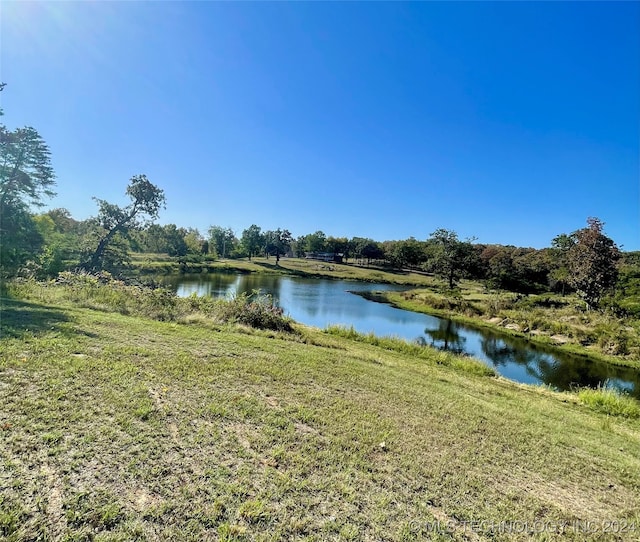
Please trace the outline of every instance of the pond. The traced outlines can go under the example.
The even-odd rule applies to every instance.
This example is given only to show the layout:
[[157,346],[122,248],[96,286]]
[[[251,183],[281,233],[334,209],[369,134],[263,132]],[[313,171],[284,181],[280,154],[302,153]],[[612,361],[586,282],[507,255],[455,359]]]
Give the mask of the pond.
[[442,349],[469,355],[481,360],[505,377],[518,382],[530,384],[547,384],[559,390],[566,390],[584,386],[593,387],[615,387],[640,399],[640,371],[612,365],[565,353],[558,349],[537,345],[526,340],[483,328],[474,328],[456,323],[450,320],[399,309],[383,303],[372,302],[350,292],[397,290],[404,289],[399,286],[324,279],[314,279],[279,275],[211,273],[207,274],[170,276],[162,279],[165,285],[175,290],[180,297],[194,294],[218,297],[259,290],[272,295],[275,301],[287,314],[300,323],[321,328],[334,324],[347,326],[363,333],[372,332],[379,336],[393,336]]

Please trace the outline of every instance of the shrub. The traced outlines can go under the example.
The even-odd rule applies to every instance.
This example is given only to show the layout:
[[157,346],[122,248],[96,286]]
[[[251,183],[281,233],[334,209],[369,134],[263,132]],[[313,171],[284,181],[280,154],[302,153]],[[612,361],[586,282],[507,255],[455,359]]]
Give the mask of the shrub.
[[581,402],[589,407],[593,410],[614,416],[620,416],[630,418],[636,418],[640,417],[640,403],[634,399],[626,395],[622,395],[614,390],[601,388],[599,389],[583,389],[578,392],[578,397]]
[[293,331],[291,324],[291,319],[285,316],[283,309],[274,304],[272,297],[254,290],[251,294],[244,293],[227,300],[223,300],[219,301],[216,313],[219,319],[224,322],[233,322],[243,324],[255,328],[289,332]]

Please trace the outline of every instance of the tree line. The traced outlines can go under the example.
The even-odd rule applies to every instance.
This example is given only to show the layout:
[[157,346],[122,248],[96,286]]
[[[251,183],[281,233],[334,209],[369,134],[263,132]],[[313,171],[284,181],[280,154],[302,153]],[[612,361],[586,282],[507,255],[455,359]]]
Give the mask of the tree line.
[[254,223],[238,235],[231,229],[213,224],[204,235],[196,229],[154,223],[166,202],[163,190],[152,184],[143,174],[131,177],[125,192],[131,202],[124,207],[94,197],[98,214],[88,220],[76,221],[67,210],[61,208],[39,213],[33,211],[44,204],[44,200],[54,195],[55,175],[51,166],[49,148],[33,127],[10,130],[0,123],[0,278],[7,278],[25,272],[41,277],[53,276],[70,266],[92,270],[122,270],[129,264],[131,252],[168,254],[185,262],[199,262],[221,258],[275,257],[276,266],[282,256],[304,257],[311,254],[338,255],[344,262],[420,271],[440,276],[452,290],[462,278],[482,280],[490,287],[525,293],[549,291],[578,293],[588,308],[597,307],[604,296],[619,285],[620,271],[640,284],[640,260],[637,253],[623,254],[612,240],[604,234],[602,220],[589,217],[586,227],[556,236],[548,247],[543,249],[476,243],[474,239],[460,240],[455,230],[437,229],[422,241],[413,237],[403,240],[378,241],[368,238],[327,236],[321,230],[294,238],[289,229],[264,230]]
[[[192,261],[201,261],[207,258],[251,258],[255,256],[276,256],[276,262],[283,255],[298,257],[323,254],[338,255],[345,262],[427,272],[441,277],[452,290],[462,278],[485,281],[489,287],[513,291],[526,294],[551,290],[560,293],[576,292],[590,308],[597,306],[602,296],[616,284],[618,277],[618,264],[623,255],[617,246],[603,231],[604,223],[596,218],[589,218],[585,227],[568,234],[560,234],[552,240],[550,247],[543,249],[476,243],[471,240],[461,240],[453,230],[437,229],[425,240],[410,239],[380,242],[369,238],[328,236],[319,231],[295,238],[285,229],[263,231],[255,223],[243,231],[238,238],[230,227],[212,226],[205,237],[196,230],[156,225],[132,233],[136,250],[144,252],[165,252],[179,256],[191,256]],[[175,234],[182,231],[184,236],[179,251],[175,251]]]

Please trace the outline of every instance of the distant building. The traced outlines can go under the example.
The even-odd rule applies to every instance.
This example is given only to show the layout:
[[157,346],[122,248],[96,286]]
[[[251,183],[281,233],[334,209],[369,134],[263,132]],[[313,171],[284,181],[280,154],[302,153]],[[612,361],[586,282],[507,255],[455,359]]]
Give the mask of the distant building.
[[305,252],[305,258],[310,259],[322,261],[326,262],[341,263],[343,262],[343,255],[334,253],[326,252]]

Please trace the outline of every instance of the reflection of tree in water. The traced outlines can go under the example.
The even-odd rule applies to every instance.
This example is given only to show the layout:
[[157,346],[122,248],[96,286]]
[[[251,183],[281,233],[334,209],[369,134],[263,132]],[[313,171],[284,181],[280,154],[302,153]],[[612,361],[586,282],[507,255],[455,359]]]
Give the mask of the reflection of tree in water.
[[272,296],[274,302],[279,305],[280,299],[281,281],[279,276],[272,276],[268,275],[264,276],[248,274],[246,275],[240,275],[240,279],[238,284],[236,293],[239,294],[244,293],[251,294],[255,291],[258,291],[263,294],[268,294]]
[[640,379],[639,375],[625,368],[613,366],[577,356],[573,356],[559,351],[552,351],[512,337],[499,337],[486,333],[482,340],[481,347],[484,354],[497,366],[506,366],[512,362],[525,367],[528,374],[540,382],[554,387],[560,390],[569,390],[578,387],[588,387],[595,388],[602,385],[609,379],[619,378],[625,381],[633,383],[630,393],[640,399]]
[[602,387],[608,382],[622,381],[626,384],[620,387],[632,396],[640,400],[640,375],[632,369],[615,366],[575,356],[568,356],[556,355],[556,361],[548,356],[538,362],[535,377],[561,390],[575,389],[577,387],[588,387],[593,388]]
[[[440,320],[438,327],[434,329],[426,328],[424,332],[431,338],[431,346],[438,348],[438,349],[452,352],[460,354],[464,352],[464,344],[466,341],[466,337],[463,337],[459,334],[455,325],[451,320]],[[422,342],[426,343],[423,338]]]
[[503,366],[514,362],[523,365],[527,365],[532,362],[536,362],[537,353],[524,348],[517,344],[509,343],[508,339],[504,337],[498,337],[494,335],[487,334],[482,337],[481,348],[484,354],[493,362],[495,366]]

